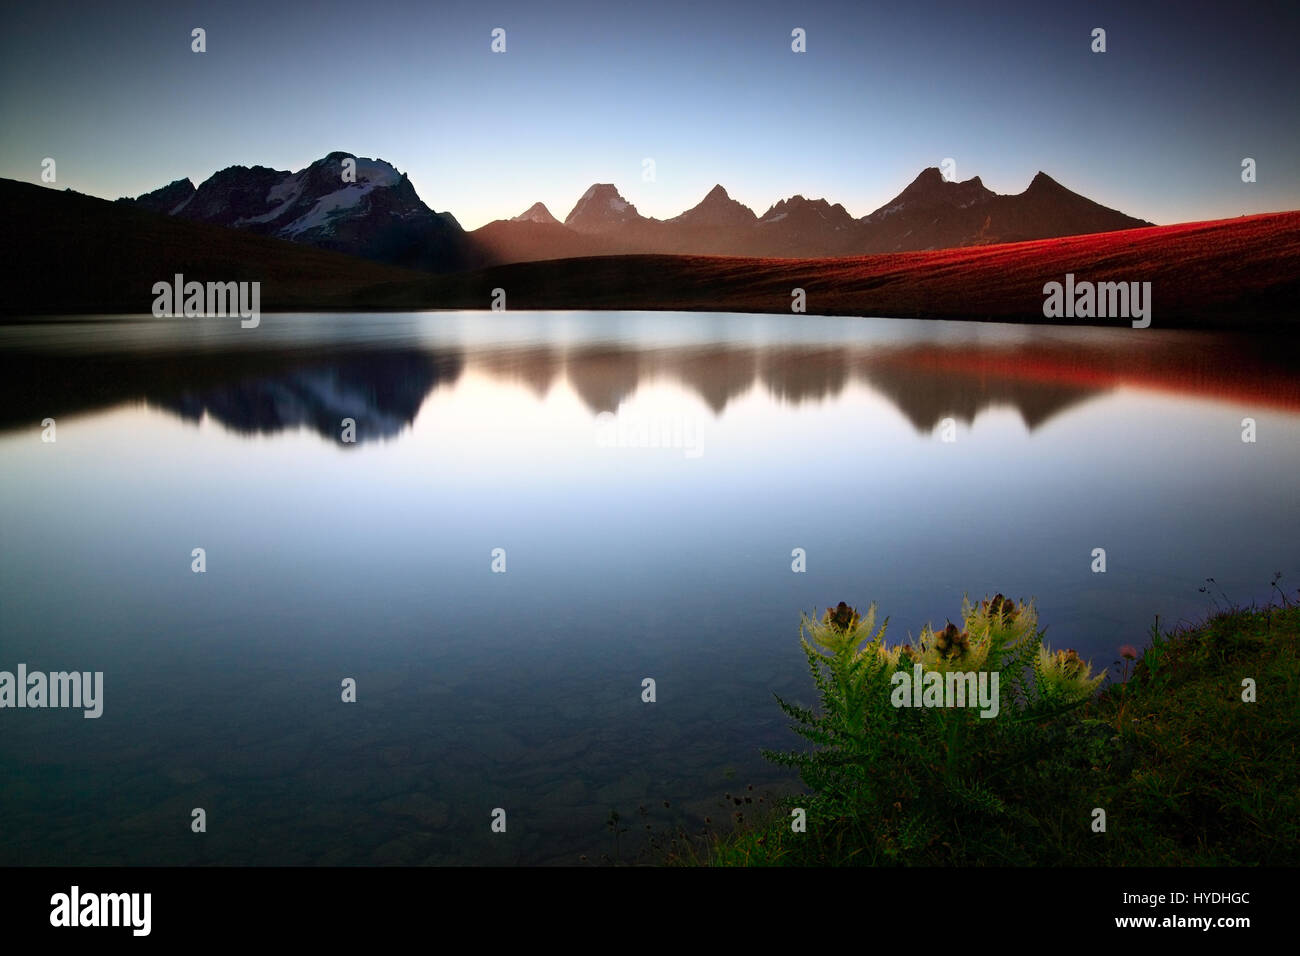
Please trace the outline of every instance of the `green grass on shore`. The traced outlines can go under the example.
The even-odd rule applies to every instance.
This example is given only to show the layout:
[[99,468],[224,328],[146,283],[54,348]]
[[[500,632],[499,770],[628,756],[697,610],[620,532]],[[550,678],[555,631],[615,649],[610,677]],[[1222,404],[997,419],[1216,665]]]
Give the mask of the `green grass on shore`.
[[[1129,680],[1110,683],[1074,710],[1036,722],[1040,736],[1029,758],[976,760],[982,776],[952,786],[950,778],[918,771],[921,786],[867,784],[871,799],[828,800],[814,788],[723,834],[678,840],[666,863],[724,866],[789,865],[1272,866],[1300,864],[1300,605],[1223,610],[1199,625],[1162,633],[1154,627],[1150,646],[1131,663]],[[806,832],[793,833],[790,812],[793,807],[808,807]],[[1097,808],[1105,811],[1105,831],[1097,831]],[[889,768],[872,753],[870,771]],[[1254,702],[1244,699],[1253,680]]]

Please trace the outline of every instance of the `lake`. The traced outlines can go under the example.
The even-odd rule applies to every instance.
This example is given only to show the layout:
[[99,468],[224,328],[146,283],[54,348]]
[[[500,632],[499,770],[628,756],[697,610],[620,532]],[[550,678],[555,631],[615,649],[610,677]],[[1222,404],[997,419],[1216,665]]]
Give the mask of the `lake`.
[[[267,315],[253,331],[232,320],[92,318],[0,327],[6,373],[0,405],[0,669],[103,671],[102,717],[49,708],[0,710],[0,864],[543,864],[637,858],[647,834],[722,825],[724,796],[785,793],[798,783],[758,751],[798,746],[772,695],[815,702],[798,638],[800,613],[877,601],[896,641],[959,615],[963,594],[1035,598],[1048,643],[1110,667],[1121,645],[1146,643],[1151,625],[1198,621],[1218,603],[1267,601],[1274,572],[1291,594],[1300,583],[1300,354],[1287,338],[1168,331],[724,314],[478,313]],[[207,833],[191,833],[192,809],[206,810]],[[507,833],[490,831],[494,808],[506,810]],[[344,679],[355,680],[356,702],[341,700]],[[655,702],[642,701],[643,679],[654,679]],[[629,830],[615,842],[609,811]]]

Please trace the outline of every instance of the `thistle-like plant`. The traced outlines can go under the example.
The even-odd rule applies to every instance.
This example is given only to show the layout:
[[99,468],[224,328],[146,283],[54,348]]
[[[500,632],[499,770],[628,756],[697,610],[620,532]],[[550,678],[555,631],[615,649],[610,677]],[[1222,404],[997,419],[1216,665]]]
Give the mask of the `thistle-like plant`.
[[1040,647],[1035,661],[1034,674],[1040,698],[1046,702],[1070,705],[1085,699],[1093,693],[1105,677],[1105,671],[1092,676],[1090,664],[1083,661],[1073,649],[1052,652],[1046,647]]
[[869,691],[896,669],[898,653],[891,655],[883,643],[888,619],[873,633],[878,606],[872,603],[864,616],[841,601],[837,608],[827,610],[820,623],[804,616],[801,622],[801,643],[824,703],[841,733],[855,738],[863,732]]
[[820,619],[809,615],[801,616],[800,641],[823,708],[820,714],[776,696],[779,706],[794,722],[794,730],[817,747],[812,754],[764,752],[772,761],[797,767],[807,783],[832,802],[850,800],[864,788],[871,789],[870,771],[878,759],[885,717],[877,702],[887,695],[889,678],[898,668],[902,648],[889,649],[883,644],[888,620],[876,627],[877,606],[872,604],[864,615],[842,601],[836,608],[828,608]]
[[[848,823],[871,844],[868,860],[938,843],[953,847],[941,838],[970,825],[972,815],[1016,817],[1016,782],[1064,738],[1067,713],[1088,699],[1102,679],[1073,651],[1052,652],[1044,647],[1033,603],[1014,602],[999,594],[975,604],[964,599],[960,626],[949,621],[940,631],[927,625],[914,643],[886,645],[887,620],[876,627],[877,607],[874,603],[863,613],[843,602],[820,617],[802,615],[799,638],[821,703],[819,711],[776,698],[797,733],[813,744],[812,752],[764,752],[769,760],[796,768],[812,791],[810,813]],[[891,698],[897,672],[910,679],[917,663],[923,671],[998,674],[998,717],[983,719],[976,708],[911,708],[895,706]]]

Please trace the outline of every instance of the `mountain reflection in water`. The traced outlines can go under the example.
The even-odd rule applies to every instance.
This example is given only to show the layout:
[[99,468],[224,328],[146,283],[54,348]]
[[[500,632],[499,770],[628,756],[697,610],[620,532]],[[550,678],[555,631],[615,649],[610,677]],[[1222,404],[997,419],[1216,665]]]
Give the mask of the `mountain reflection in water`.
[[1221,337],[1174,333],[1169,339],[1125,340],[1110,330],[1097,330],[1098,342],[1048,339],[1011,343],[970,341],[843,344],[774,343],[759,345],[722,341],[660,347],[617,341],[581,342],[569,345],[493,343],[465,346],[322,342],[235,348],[230,345],[108,349],[100,337],[94,349],[43,349],[38,329],[14,348],[0,406],[0,428],[30,427],[47,415],[72,415],[124,403],[143,402],[195,423],[206,415],[236,433],[266,435],[306,426],[330,441],[340,441],[342,419],[354,419],[358,443],[394,438],[412,423],[424,401],[436,389],[454,386],[468,366],[499,379],[524,384],[540,401],[558,381],[567,380],[592,414],[615,411],[647,381],[673,380],[699,397],[715,416],[756,386],[784,405],[833,400],[852,383],[863,383],[889,399],[920,433],[931,432],[945,417],[968,423],[993,405],[1013,407],[1032,432],[1065,410],[1120,386],[1137,386],[1212,398],[1257,401],[1276,408],[1300,409],[1300,382],[1293,343],[1234,339],[1226,350]]

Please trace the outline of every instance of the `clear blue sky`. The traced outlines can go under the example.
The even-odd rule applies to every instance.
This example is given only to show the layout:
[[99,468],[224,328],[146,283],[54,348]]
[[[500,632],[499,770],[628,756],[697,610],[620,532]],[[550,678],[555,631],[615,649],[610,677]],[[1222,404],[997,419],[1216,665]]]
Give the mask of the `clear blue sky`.
[[[385,159],[407,173],[425,202],[472,228],[542,201],[561,219],[593,182],[614,182],[645,216],[671,217],[696,203],[717,182],[758,212],[790,194],[829,198],[860,217],[890,199],[923,168],[953,157],[959,179],[977,175],[998,192],[1019,192],[1039,168],[1089,198],[1156,222],[1174,222],[1300,207],[1300,138],[1294,74],[1300,39],[1300,3],[1250,4],[1059,2],[1040,3],[594,2],[492,2],[126,3],[10,5],[0,38],[0,176],[39,183],[42,158],[56,158],[58,185],[107,198],[138,194],[184,176],[198,182],[234,163],[295,170],[335,149]],[[1239,163],[1247,155],[1258,161],[1258,183],[1242,184]],[[807,29],[808,53],[791,53],[790,30]],[[1091,29],[1105,27],[1109,52],[1091,53]],[[507,30],[507,53],[489,52],[492,28]],[[207,30],[207,53],[190,52],[190,30]],[[656,160],[656,182],[642,182],[642,159]]]

